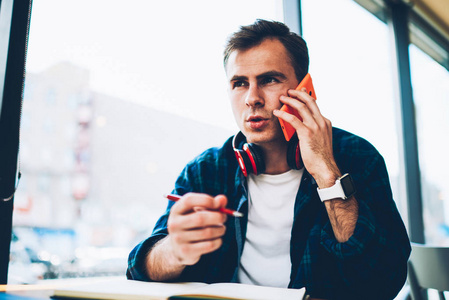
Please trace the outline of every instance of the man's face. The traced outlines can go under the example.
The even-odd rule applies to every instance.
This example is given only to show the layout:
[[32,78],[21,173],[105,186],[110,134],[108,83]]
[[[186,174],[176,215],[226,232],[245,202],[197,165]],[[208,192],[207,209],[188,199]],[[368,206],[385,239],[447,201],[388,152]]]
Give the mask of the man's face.
[[238,126],[246,137],[248,142],[261,144],[268,143],[278,143],[280,140],[285,142],[278,118],[273,115],[273,109],[279,109],[282,105],[279,99],[281,95],[286,95],[288,89],[294,89],[299,83],[297,79],[286,50],[282,43],[276,39],[267,39],[259,45],[244,51],[235,51],[230,54],[226,69],[229,87],[228,88],[233,112]]

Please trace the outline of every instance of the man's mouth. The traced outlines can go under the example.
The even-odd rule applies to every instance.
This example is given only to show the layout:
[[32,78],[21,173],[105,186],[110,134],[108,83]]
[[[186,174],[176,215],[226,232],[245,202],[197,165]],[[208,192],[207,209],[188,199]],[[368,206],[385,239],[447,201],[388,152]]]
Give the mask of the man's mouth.
[[251,116],[247,118],[247,121],[250,122],[258,122],[263,121],[268,119],[260,116]]
[[251,116],[247,118],[247,123],[248,123],[250,128],[258,130],[263,128],[268,124],[269,120],[270,119],[260,116]]

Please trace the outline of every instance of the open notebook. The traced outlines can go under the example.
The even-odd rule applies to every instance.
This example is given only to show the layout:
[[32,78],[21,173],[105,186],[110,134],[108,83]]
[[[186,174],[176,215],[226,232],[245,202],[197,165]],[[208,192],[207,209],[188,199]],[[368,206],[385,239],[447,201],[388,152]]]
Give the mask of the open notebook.
[[201,299],[234,299],[257,300],[295,300],[302,299],[305,289],[289,289],[247,285],[243,284],[227,283],[208,284],[192,282],[186,283],[168,283],[148,282],[132,281],[124,279],[117,279],[115,280],[105,281],[81,285],[55,289],[53,298],[60,299],[91,299],[114,300],[142,300],[152,299],[156,300],[194,298]]

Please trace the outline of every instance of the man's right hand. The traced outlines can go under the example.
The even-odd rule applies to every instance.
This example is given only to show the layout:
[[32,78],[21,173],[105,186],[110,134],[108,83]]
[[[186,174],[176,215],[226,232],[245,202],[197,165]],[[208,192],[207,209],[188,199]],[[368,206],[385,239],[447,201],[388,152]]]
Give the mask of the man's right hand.
[[226,215],[218,211],[219,208],[227,206],[227,198],[223,195],[214,197],[204,194],[199,194],[189,193],[184,196],[176,203],[172,207],[168,221],[168,229],[170,242],[173,254],[177,258],[178,262],[184,265],[192,265],[198,262],[202,255],[216,250],[221,246],[222,242],[221,238],[224,234],[226,229],[224,225],[226,219]]
[[227,205],[227,197],[221,194],[215,197],[205,194],[189,193],[185,195],[172,206],[168,220],[168,236],[156,244],[150,252],[147,258],[147,271],[151,279],[159,281],[173,279],[179,276],[185,266],[197,263],[202,255],[217,250],[222,244],[222,237],[225,233],[226,215],[218,211],[218,209]]

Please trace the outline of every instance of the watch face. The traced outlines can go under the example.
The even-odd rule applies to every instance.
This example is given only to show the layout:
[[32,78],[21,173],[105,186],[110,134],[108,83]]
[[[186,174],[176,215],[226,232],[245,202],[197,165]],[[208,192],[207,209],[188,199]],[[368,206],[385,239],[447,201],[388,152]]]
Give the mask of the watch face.
[[354,184],[350,175],[349,174],[345,174],[340,180],[341,185],[343,189],[345,196],[348,198],[354,195],[356,191],[355,188]]

